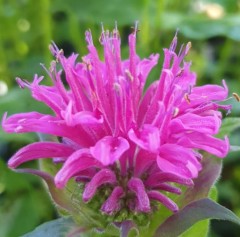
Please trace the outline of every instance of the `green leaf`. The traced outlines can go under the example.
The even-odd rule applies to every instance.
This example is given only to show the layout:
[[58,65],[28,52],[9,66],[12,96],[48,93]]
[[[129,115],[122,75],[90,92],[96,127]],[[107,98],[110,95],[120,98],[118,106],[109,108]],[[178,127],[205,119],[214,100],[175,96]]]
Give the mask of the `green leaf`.
[[52,236],[59,237],[65,237],[76,229],[77,229],[76,225],[75,224],[71,218],[60,218],[43,224],[41,225],[31,232],[22,236],[23,237],[54,237]]
[[232,212],[226,208],[208,198],[204,198],[197,201],[193,202],[186,206],[181,210],[177,213],[168,218],[157,230],[154,235],[155,237],[159,236],[164,237],[176,237],[183,233],[196,223],[203,220],[210,219],[227,220],[240,225],[240,219]]
[[55,204],[59,206],[61,208],[67,211],[72,211],[73,213],[74,209],[72,203],[67,193],[66,194],[67,190],[65,189],[57,189],[55,185],[53,176],[49,175],[49,174],[42,171],[32,169],[28,169],[24,168],[26,169],[17,169],[14,171],[21,173],[27,173],[35,175],[41,177],[46,183],[50,194]]
[[[210,38],[216,36],[225,36],[234,40],[240,41],[239,27],[240,25],[240,19],[239,14],[228,14],[220,19],[211,19],[203,15],[195,14],[185,15],[181,13],[172,11],[165,11],[160,17],[160,21],[167,23],[162,26],[166,30],[174,30],[179,27],[181,33],[185,35],[187,38],[196,39],[205,39]],[[155,16],[150,16],[153,17]]]
[[225,118],[222,123],[222,125],[218,134],[218,135],[216,136],[221,138],[227,135],[228,135],[235,130],[240,127],[240,118],[228,117],[230,118]]
[[201,221],[195,224],[189,229],[180,236],[181,237],[206,237],[208,233],[209,227],[209,220],[205,220]]
[[0,194],[2,194],[0,200],[0,236],[4,236],[9,237],[19,236],[31,230],[45,220],[51,219],[53,215],[53,208],[50,201],[48,196],[43,190],[38,179],[36,177],[27,175],[21,175],[14,172],[7,168],[4,162],[0,159]]
[[[208,236],[210,220],[204,220],[195,224],[189,229],[182,234],[181,237],[193,237],[191,236],[198,237],[206,237]],[[209,194],[210,199],[217,201],[218,196],[218,192],[216,186],[213,186]]]
[[98,24],[102,22],[105,24],[109,24],[114,25],[114,22],[117,21],[118,25],[130,24],[132,25],[136,20],[140,20],[139,17],[142,10],[143,12],[143,0],[134,0],[130,1],[126,0],[100,0],[102,1],[94,0],[86,0],[78,1],[70,0],[66,2],[64,1],[54,1],[52,8],[53,11],[66,11],[70,14],[74,13],[78,18],[80,20],[84,22],[92,22]]

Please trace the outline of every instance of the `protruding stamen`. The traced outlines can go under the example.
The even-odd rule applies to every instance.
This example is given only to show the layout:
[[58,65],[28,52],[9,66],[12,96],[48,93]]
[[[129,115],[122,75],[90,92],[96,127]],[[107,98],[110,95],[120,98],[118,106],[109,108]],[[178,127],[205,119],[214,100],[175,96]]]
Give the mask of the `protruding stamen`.
[[190,42],[188,42],[186,46],[186,49],[185,54],[189,54],[188,53],[192,46],[192,43]]
[[232,93],[233,97],[239,102],[240,102],[240,97],[237,93],[233,92],[235,93]]
[[136,21],[135,26],[130,28],[133,30],[133,34],[137,35],[135,34],[140,31],[138,27],[138,21]]

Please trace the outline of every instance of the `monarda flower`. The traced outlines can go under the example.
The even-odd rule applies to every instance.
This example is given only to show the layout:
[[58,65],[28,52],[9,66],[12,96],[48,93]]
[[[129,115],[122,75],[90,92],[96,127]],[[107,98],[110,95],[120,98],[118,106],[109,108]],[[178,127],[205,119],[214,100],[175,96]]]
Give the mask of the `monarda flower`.
[[[202,169],[202,156],[200,152],[204,151],[221,158],[225,157],[229,149],[229,143],[227,137],[223,140],[214,137],[218,132],[221,125],[222,115],[219,110],[229,110],[231,106],[218,104],[228,97],[228,89],[223,80],[223,86],[213,85],[196,86],[196,74],[190,71],[190,63],[183,60],[190,48],[190,42],[176,53],[177,41],[177,36],[174,37],[169,49],[164,49],[164,60],[159,79],[155,81],[144,91],[145,84],[150,71],[157,63],[160,55],[156,54],[144,59],[140,59],[136,52],[136,43],[137,27],[129,36],[129,59],[121,60],[120,41],[118,30],[114,29],[112,33],[103,30],[100,38],[100,42],[104,50],[104,60],[100,60],[98,53],[94,45],[90,31],[86,31],[86,40],[89,53],[83,57],[81,62],[76,62],[78,55],[73,53],[69,58],[64,56],[63,50],[59,50],[55,44],[51,45],[50,50],[56,58],[52,63],[48,74],[53,82],[52,86],[41,85],[42,77],[35,76],[32,83],[17,78],[17,82],[21,88],[27,87],[32,93],[33,98],[44,103],[52,110],[53,114],[43,114],[36,112],[21,113],[8,117],[4,116],[2,125],[5,131],[11,133],[19,133],[34,132],[53,135],[59,138],[55,141],[40,141],[26,146],[19,150],[9,161],[8,166],[13,169],[28,161],[38,159],[51,158],[56,167],[60,167],[54,178],[55,185],[59,190],[67,187],[69,179],[73,179],[80,185],[82,201],[90,205],[91,201],[95,198],[102,213],[114,217],[124,211],[130,214],[125,216],[126,220],[131,216],[157,211],[159,205],[164,205],[173,212],[178,212],[178,207],[171,197],[175,194],[180,196],[182,187],[194,186],[194,180]],[[62,82],[63,73],[56,68],[59,62],[63,70],[67,85]]]

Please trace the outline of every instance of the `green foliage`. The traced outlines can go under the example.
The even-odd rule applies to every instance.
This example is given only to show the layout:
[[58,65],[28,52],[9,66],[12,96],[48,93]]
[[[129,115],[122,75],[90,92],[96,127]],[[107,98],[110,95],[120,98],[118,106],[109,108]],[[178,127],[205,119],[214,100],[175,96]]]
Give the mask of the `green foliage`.
[[5,165],[1,159],[0,162],[0,168],[1,172],[0,177],[0,236],[12,237],[21,235],[29,231],[39,224],[44,220],[50,220],[53,216],[53,209],[48,197],[46,193],[42,189],[38,179],[32,176],[24,174],[18,174],[11,171]]
[[199,221],[204,220],[209,218],[214,219],[225,220],[233,222],[240,225],[240,219],[231,211],[208,198],[204,198],[191,203],[174,215],[168,218],[158,229],[155,236],[168,237],[176,237],[178,236],[194,224]]
[[52,236],[60,237],[64,237],[69,233],[74,232],[74,227],[75,229],[77,228],[71,218],[59,218],[61,219],[54,220],[43,224],[30,233],[24,235],[21,237],[54,237]]

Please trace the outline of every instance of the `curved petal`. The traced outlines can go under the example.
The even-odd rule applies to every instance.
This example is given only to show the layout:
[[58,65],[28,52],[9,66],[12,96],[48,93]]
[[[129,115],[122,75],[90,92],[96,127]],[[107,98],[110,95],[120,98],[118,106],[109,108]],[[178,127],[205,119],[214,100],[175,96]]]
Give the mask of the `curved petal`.
[[157,191],[152,190],[147,193],[149,198],[153,200],[159,201],[161,203],[169,209],[174,212],[177,212],[178,211],[178,207],[176,203],[171,200],[171,199]]
[[47,115],[36,112],[29,112],[27,113],[21,113],[13,115],[8,118],[7,119],[5,114],[2,122],[2,126],[5,131],[9,133],[15,132],[18,133],[37,132],[49,134],[63,137],[67,137],[83,146],[88,146],[92,144],[92,139],[89,134],[87,134],[85,130],[79,126],[77,127],[70,127],[66,125],[65,121],[50,115]]
[[21,164],[28,161],[41,158],[51,158],[58,157],[65,158],[71,155],[74,151],[74,149],[66,145],[60,143],[50,142],[37,142],[26,146],[19,150],[8,162],[8,166],[11,168],[15,168]]
[[178,133],[186,131],[199,131],[199,129],[202,133],[209,134],[217,134],[219,130],[221,123],[221,119],[214,112],[213,116],[200,116],[195,114],[189,113],[187,113],[172,120],[169,127],[173,133]]
[[98,188],[102,185],[107,183],[110,184],[115,184],[116,182],[116,176],[114,172],[108,169],[102,169],[96,174],[86,186],[83,193],[83,201],[87,202],[92,199]]
[[160,147],[160,132],[158,128],[148,124],[145,124],[141,130],[139,131],[135,131],[132,129],[129,130],[128,135],[129,139],[139,146],[140,147],[151,152],[156,153],[157,153]]
[[146,180],[145,185],[146,185],[152,188],[158,187],[158,185],[164,183],[169,182],[173,183],[172,182],[180,184],[187,186],[193,186],[194,184],[191,178],[186,178],[177,174],[175,174],[167,172],[159,172],[149,176],[150,177]]
[[183,146],[191,148],[195,148],[199,149],[204,150],[212,154],[218,156],[216,157],[224,158],[227,154],[229,150],[229,142],[227,137],[223,140],[210,136],[210,135],[197,132],[192,132],[194,133],[184,134],[184,136],[179,140],[178,144]]
[[118,187],[115,187],[110,195],[107,199],[103,204],[101,208],[101,210],[105,213],[109,215],[113,215],[115,213],[120,210],[121,206],[119,199],[123,197],[124,195],[124,191],[122,187],[120,186],[116,186]]
[[101,166],[98,161],[93,158],[90,153],[88,149],[81,149],[77,151],[76,151],[70,156],[56,175],[55,178],[55,183],[58,188],[63,188],[66,184],[69,179],[75,175],[76,175],[81,171],[94,166]]
[[128,186],[129,190],[130,190],[135,193],[137,200],[136,211],[147,212],[145,213],[150,212],[151,208],[150,205],[150,201],[146,192],[145,187],[141,179],[132,177],[128,182]]
[[201,164],[198,160],[198,156],[190,149],[179,145],[173,144],[165,144],[160,148],[159,157],[157,158],[157,162],[160,169],[165,172],[170,172],[181,175],[187,178],[193,178],[197,177],[198,173],[201,169]]
[[219,101],[224,100],[227,98],[228,94],[228,89],[224,80],[223,81],[223,88],[222,86],[214,85],[207,85],[196,87],[194,87],[188,97],[189,101],[183,100],[180,106],[180,110],[184,110],[190,107],[194,107],[198,105],[206,103],[210,101]]
[[83,124],[87,125],[94,124],[102,124],[103,122],[103,118],[102,116],[99,118],[96,117],[93,112],[87,111],[82,111],[74,114],[72,110],[73,110],[73,104],[71,100],[66,108],[66,110],[62,110],[61,112],[61,116],[63,117],[65,121],[68,126],[74,126],[78,124]]
[[117,137],[107,136],[97,142],[95,146],[90,148],[90,152],[95,159],[99,161],[104,165],[106,166],[110,164],[113,164],[115,161],[120,159],[124,152],[128,150],[130,146],[127,140],[121,137]]

